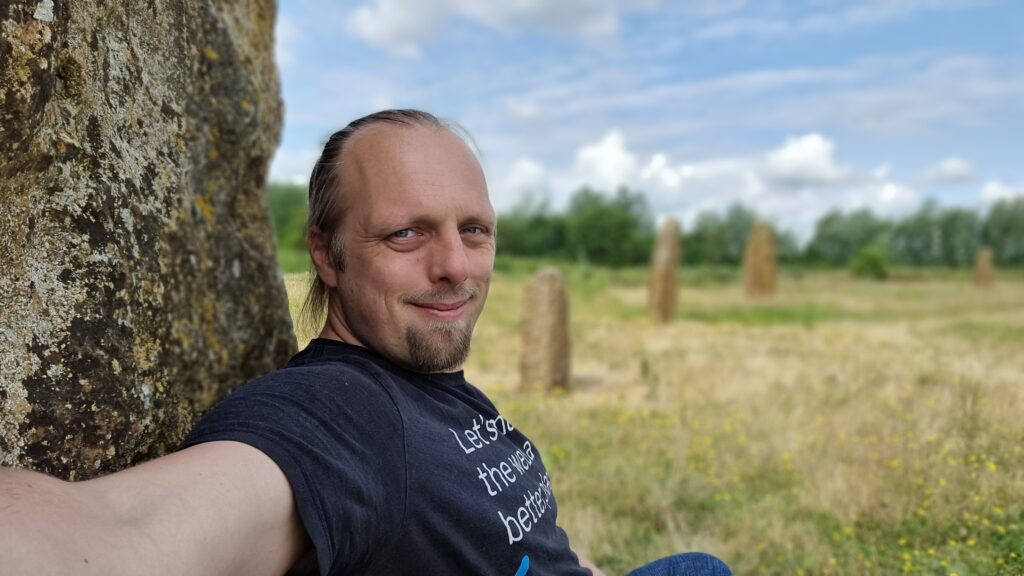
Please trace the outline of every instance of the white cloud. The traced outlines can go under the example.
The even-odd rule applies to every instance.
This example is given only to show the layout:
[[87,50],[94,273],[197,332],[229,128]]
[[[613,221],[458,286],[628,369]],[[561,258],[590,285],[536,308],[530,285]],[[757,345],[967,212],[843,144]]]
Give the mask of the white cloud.
[[526,100],[513,99],[507,102],[507,107],[510,113],[516,118],[522,120],[532,120],[540,116],[540,111],[534,103]]
[[919,205],[920,197],[916,190],[907,184],[890,180],[887,166],[882,166],[870,171],[859,171],[842,165],[835,159],[835,143],[820,134],[814,133],[789,139],[777,147],[749,156],[708,158],[674,163],[665,152],[654,153],[645,162],[638,162],[636,154],[628,148],[624,134],[613,129],[598,141],[579,146],[571,178],[550,174],[546,176],[559,196],[566,196],[581,183],[609,191],[621,182],[646,194],[656,216],[679,216],[688,227],[701,211],[722,211],[732,203],[740,202],[753,208],[760,214],[795,232],[800,239],[808,239],[820,214],[834,208],[848,210],[866,207],[885,217],[907,214]]
[[717,40],[730,39],[738,37],[765,37],[781,35],[792,27],[782,19],[764,19],[736,18],[711,24],[697,31],[695,37],[700,40]]
[[623,184],[627,184],[633,180],[637,167],[637,163],[635,155],[626,149],[623,135],[617,130],[613,130],[605,134],[598,142],[585,145],[578,149],[575,159],[574,172],[581,183],[588,184],[600,190],[612,191]]
[[971,180],[977,175],[974,166],[964,159],[957,157],[949,157],[934,165],[925,170],[922,178],[925,183],[936,185],[954,184]]
[[[417,56],[425,42],[439,33],[441,27],[458,17],[506,34],[532,29],[587,38],[607,39],[619,32],[621,12],[651,10],[658,7],[658,1],[588,0],[506,0],[499,2],[485,2],[478,0],[370,0],[352,10],[348,20],[349,30],[358,37],[391,53],[402,56]],[[730,40],[736,38],[770,38],[803,34],[834,33],[888,22],[922,12],[961,9],[979,4],[979,0],[875,0],[852,4],[827,2],[781,11],[771,5],[733,0],[683,2],[666,9],[675,15],[681,24],[674,27],[680,33],[688,34],[698,40]]]
[[698,28],[693,36],[700,40],[724,40],[738,38],[769,38],[783,36],[791,37],[804,34],[841,33],[850,30],[910,18],[923,12],[951,11],[971,8],[986,3],[986,0],[867,0],[858,2],[812,2],[810,6],[794,7],[789,16],[772,9],[772,3],[755,4],[751,3],[746,11],[729,17],[715,20]]
[[292,65],[295,61],[295,42],[298,35],[297,29],[290,19],[283,14],[279,14],[275,24],[274,38],[275,46],[275,59],[279,67],[283,69]]
[[[796,221],[822,207],[897,209],[917,201],[915,185],[947,202],[963,201],[959,188],[931,189],[925,176],[951,178],[957,174],[948,161],[911,173],[906,154],[938,161],[952,150],[993,171],[1003,171],[1005,182],[1022,184],[1004,153],[993,159],[991,150],[1011,145],[1020,125],[1024,88],[1024,60],[976,46],[944,49],[920,42],[836,52],[823,66],[774,58],[777,68],[757,70],[754,59],[727,68],[690,64],[693,34],[705,24],[777,28],[791,32],[793,53],[814,51],[817,38],[795,38],[815,26],[866,25],[871,11],[846,2],[808,0],[806,17],[781,4],[734,1],[723,13],[713,14],[714,0],[662,3],[652,18],[615,18],[629,10],[621,0],[569,1],[566,6],[584,5],[597,23],[606,15],[624,30],[615,47],[604,51],[582,50],[565,42],[546,43],[539,53],[513,35],[530,27],[585,35],[587,27],[564,20],[550,0],[519,0],[470,6],[467,0],[362,0],[337,9],[341,18],[320,18],[324,29],[361,14],[381,21],[364,23],[380,45],[413,55],[454,28],[457,18],[495,31],[476,44],[477,33],[464,36],[478,52],[383,66],[377,57],[353,60],[335,55],[317,73],[316,91],[289,101],[287,126],[303,125],[314,136],[327,125],[337,127],[372,108],[411,105],[439,112],[469,127],[489,156],[495,198],[544,185],[556,201],[567,197],[582,182],[613,189],[619,179],[648,193],[656,210],[694,211],[748,200],[765,213]],[[937,8],[939,1],[878,4],[865,2],[887,20]],[[974,193],[995,197],[1019,189],[997,182],[988,184],[976,173]],[[490,56],[491,39],[497,49],[513,41],[515,58]],[[619,130],[619,146],[602,146],[610,120]],[[274,174],[308,174],[308,168],[284,171],[285,160],[275,159]],[[519,161],[527,154],[537,171]]]
[[516,189],[533,191],[546,186],[545,171],[542,165],[535,161],[529,158],[520,158],[514,162],[505,181],[508,187]]
[[271,164],[269,178],[272,181],[290,182],[296,184],[307,185],[313,168],[321,153],[321,148],[306,148],[293,150],[281,147],[276,152]]
[[517,116],[538,114],[563,125],[601,121],[610,117],[635,118],[634,124],[619,123],[638,139],[663,139],[713,140],[753,131],[798,134],[825,130],[872,137],[929,138],[956,130],[990,130],[1001,122],[1016,122],[1024,95],[1024,70],[1020,61],[999,62],[982,57],[945,56],[885,53],[831,66],[741,70],[707,77],[659,73],[657,68],[585,62],[556,75],[538,76],[519,69],[501,77],[516,79],[504,87],[503,101],[520,103]]
[[369,103],[371,108],[375,110],[381,110],[393,108],[395,107],[395,102],[388,94],[375,94],[370,99]]
[[1024,197],[1024,186],[1010,186],[996,180],[991,180],[986,182],[980,192],[980,198],[983,204],[993,204],[998,201],[1018,197]]
[[834,143],[820,134],[813,133],[804,136],[788,139],[783,146],[768,153],[766,160],[766,172],[769,177],[782,183],[796,185],[825,184],[838,181],[846,175],[846,170],[836,164],[834,160]]
[[379,48],[401,57],[418,57],[420,53],[420,44],[433,35],[435,26],[441,21],[445,2],[426,0],[375,0],[370,4],[362,5],[353,12],[348,21],[349,30],[358,37]]
[[454,0],[452,9],[460,15],[497,29],[514,30],[523,27],[536,27],[556,32],[564,32],[594,38],[612,36],[617,30],[617,17],[608,3],[594,0],[507,0],[500,2],[481,2],[477,0]]
[[565,33],[591,39],[609,38],[618,30],[618,17],[609,3],[601,0],[511,0],[500,2],[480,2],[476,0],[372,0],[354,10],[348,21],[349,30],[356,36],[377,47],[400,57],[419,57],[422,45],[452,19],[458,17],[504,32],[515,32],[521,29],[535,28],[555,33]]
[[678,188],[680,184],[683,175],[680,170],[676,170],[669,167],[666,154],[656,153],[652,157],[648,164],[643,169],[640,175],[642,180],[647,181],[654,181],[660,188]]
[[884,214],[906,213],[920,202],[920,197],[914,189],[906,185],[890,182],[883,182],[871,189],[872,194],[866,198],[864,204]]
[[503,176],[491,185],[492,201],[499,211],[514,207],[518,200],[527,197],[537,199],[549,198],[550,192],[550,183],[549,176],[543,166],[535,160],[528,158],[518,158]]

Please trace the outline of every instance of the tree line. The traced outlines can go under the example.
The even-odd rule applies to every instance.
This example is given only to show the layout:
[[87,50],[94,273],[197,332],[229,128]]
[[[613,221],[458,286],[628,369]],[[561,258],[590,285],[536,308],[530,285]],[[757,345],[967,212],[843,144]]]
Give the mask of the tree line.
[[[964,267],[972,265],[979,248],[992,248],[997,266],[1024,266],[1024,197],[1000,200],[983,212],[961,207],[943,207],[931,199],[905,218],[886,219],[865,208],[850,211],[832,210],[819,217],[810,240],[802,247],[792,232],[773,225],[779,258],[783,263],[825,266],[847,266],[860,253],[868,251],[900,265]],[[553,210],[546,201],[527,197],[511,210],[498,216],[498,254],[571,260],[618,267],[647,264],[655,236],[655,223],[645,196],[641,192],[622,187],[610,195],[585,186],[574,193],[564,211]],[[759,217],[754,210],[741,204],[734,204],[721,211],[704,211],[683,235],[683,260],[686,265],[739,265],[751,229]],[[305,251],[303,228],[306,211],[306,188],[278,182],[268,185],[268,205],[273,218],[279,250]]]

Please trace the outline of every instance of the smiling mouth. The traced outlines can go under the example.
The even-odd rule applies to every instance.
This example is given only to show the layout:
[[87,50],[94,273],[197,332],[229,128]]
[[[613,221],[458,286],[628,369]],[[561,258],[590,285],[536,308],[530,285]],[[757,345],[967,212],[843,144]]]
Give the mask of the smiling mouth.
[[416,307],[424,312],[428,316],[434,319],[443,320],[449,320],[458,319],[469,300],[469,299],[453,302],[410,302],[411,305]]
[[429,320],[446,321],[454,321],[462,319],[469,308],[468,304],[478,296],[479,289],[469,284],[462,284],[458,286],[440,286],[433,289],[410,294],[402,298],[402,302],[416,308],[418,312]]
[[413,305],[426,308],[442,311],[446,311],[458,309],[465,305],[468,300],[458,301],[459,302],[447,303],[440,302],[436,303],[413,303]]

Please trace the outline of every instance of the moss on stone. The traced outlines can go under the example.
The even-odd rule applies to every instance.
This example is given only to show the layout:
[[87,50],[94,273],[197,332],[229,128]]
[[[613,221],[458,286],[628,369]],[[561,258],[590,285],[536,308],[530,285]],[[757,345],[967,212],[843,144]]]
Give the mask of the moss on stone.
[[[73,11],[55,2],[51,21],[40,21],[23,5],[0,4],[0,299],[0,463],[37,468],[66,478],[83,479],[123,467],[174,448],[199,415],[236,386],[285,362],[295,346],[263,197],[264,176],[279,136],[281,108],[272,50],[273,2],[250,0],[227,6],[192,1],[162,5],[92,1],[77,2]],[[259,16],[243,26],[238,24],[247,12]],[[216,52],[217,58],[202,58],[206,47]]]

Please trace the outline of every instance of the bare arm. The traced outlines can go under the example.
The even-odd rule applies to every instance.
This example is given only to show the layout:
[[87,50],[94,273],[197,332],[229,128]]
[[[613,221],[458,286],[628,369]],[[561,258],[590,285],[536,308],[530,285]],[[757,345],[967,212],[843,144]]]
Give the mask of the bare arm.
[[0,558],[4,558],[4,573],[19,574],[283,574],[307,545],[287,479],[270,458],[254,448],[235,442],[212,442],[190,448],[99,479],[78,483],[69,483],[34,472],[0,469]]

